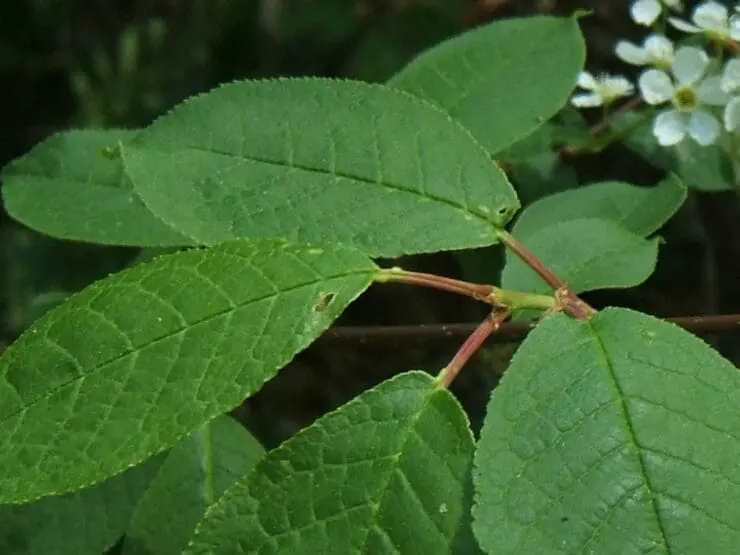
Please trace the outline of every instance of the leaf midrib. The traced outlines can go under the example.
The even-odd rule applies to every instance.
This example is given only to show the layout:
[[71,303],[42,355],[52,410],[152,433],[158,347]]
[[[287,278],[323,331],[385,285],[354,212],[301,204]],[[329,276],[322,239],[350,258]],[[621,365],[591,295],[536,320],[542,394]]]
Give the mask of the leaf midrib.
[[[315,286],[331,279],[343,278],[368,274],[372,274],[375,270],[360,270],[329,276],[309,282],[304,282],[271,294],[267,294],[257,298],[253,298],[242,304],[236,303],[225,310],[219,311],[201,319],[193,321],[190,325],[145,342],[139,345],[137,349],[128,351],[90,368],[85,374],[68,380],[48,390],[26,403],[19,409],[0,419],[0,426],[18,415],[22,415],[42,401],[52,396],[59,391],[91,376],[105,368],[160,342],[168,340],[177,335],[220,317],[246,307],[252,304],[260,302],[307,287]],[[15,389],[6,378],[6,371],[1,375],[11,387]],[[45,335],[46,339],[56,342]],[[133,283],[126,283],[127,287]]]
[[645,464],[642,447],[638,441],[627,404],[627,398],[621,386],[607,349],[599,333],[589,320],[587,324],[593,336],[597,346],[601,353],[605,367],[617,393],[619,406],[623,415],[624,425],[623,429],[627,432],[630,444],[634,447],[637,453],[636,459],[648,494],[650,498],[650,502],[661,537],[663,546],[667,553],[671,552],[669,545],[668,536],[663,523],[657,503],[657,494],[652,484]]
[[[177,151],[159,151],[169,155],[190,151],[200,152],[222,156],[234,159],[242,163],[257,163],[275,167],[301,170],[311,174],[326,175],[351,180],[370,185],[374,185],[401,192],[405,192],[424,199],[430,199],[462,211],[475,217],[494,229],[495,225],[483,212],[477,212],[464,203],[456,202],[451,199],[404,187],[404,186],[384,181],[378,181],[344,172],[334,172],[313,168],[300,164],[286,164],[278,161],[224,151],[217,149],[195,146],[191,145]],[[146,152],[153,150],[138,148]],[[134,190],[136,190],[136,185],[134,181]],[[492,209],[492,213],[497,212]]]

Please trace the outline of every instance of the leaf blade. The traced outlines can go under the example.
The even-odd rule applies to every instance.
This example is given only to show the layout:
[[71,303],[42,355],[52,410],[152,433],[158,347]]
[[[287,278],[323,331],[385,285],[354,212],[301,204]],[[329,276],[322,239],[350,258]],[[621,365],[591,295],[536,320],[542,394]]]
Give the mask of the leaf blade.
[[[0,501],[14,503],[81,488],[114,474],[166,448],[253,393],[296,354],[321,334],[352,300],[368,287],[377,268],[363,253],[344,247],[300,247],[275,239],[226,243],[210,249],[170,254],[99,281],[44,316],[2,354],[0,365],[0,436],[5,447],[0,456]],[[312,308],[327,293],[334,293],[330,303],[319,313]]]
[[665,553],[722,552],[740,541],[738,507],[739,471],[734,461],[740,452],[740,433],[736,419],[740,378],[735,367],[700,340],[676,326],[627,309],[608,308],[589,321],[576,321],[561,315],[546,318],[521,347],[489,405],[489,413],[475,457],[476,504],[474,511],[474,531],[485,551],[499,553],[571,552],[628,553],[652,550]]
[[[423,53],[388,82],[392,85],[434,102],[464,124],[490,153],[496,153],[528,135],[557,112],[564,105],[572,91],[585,60],[585,46],[575,17],[563,18],[538,16],[502,20],[483,26],[451,39]],[[542,86],[543,81],[548,84],[545,90]]]
[[405,253],[447,250],[497,242],[495,229],[504,226],[519,206],[515,192],[503,174],[464,128],[438,109],[409,94],[379,85],[323,79],[291,79],[275,81],[235,82],[184,103],[140,133],[134,141],[121,147],[125,165],[141,198],[155,214],[204,245],[240,237],[279,236],[299,242],[338,242],[353,245],[375,256],[391,257]]
[[[569,290],[575,293],[598,289],[631,287],[640,284],[652,274],[657,260],[659,239],[645,239],[610,221],[592,218],[582,218],[557,222],[537,229],[528,235],[516,237],[525,245],[548,267],[561,279],[568,283]],[[534,271],[517,257],[507,252],[507,261],[502,274],[502,287],[541,293],[550,292],[549,287]]]
[[5,553],[22,553],[26,555],[42,555],[50,553],[65,555],[97,554],[104,552],[113,546],[124,533],[139,498],[146,490],[150,481],[158,470],[161,459],[154,458],[104,482],[83,490],[56,497],[49,497],[24,505],[0,506],[0,552]]
[[595,218],[611,221],[640,236],[646,236],[655,232],[673,216],[683,203],[687,195],[687,189],[675,175],[671,175],[653,187],[637,187],[624,182],[610,181],[595,183],[578,188],[553,194],[538,200],[527,207],[518,219],[512,231],[515,235],[526,236],[536,232],[539,227],[551,223],[582,218]]
[[3,182],[2,193],[5,208],[12,217],[35,230],[60,238],[111,245],[134,246],[182,246],[192,244],[192,240],[176,232],[149,212],[135,193],[129,180],[123,171],[121,161],[108,159],[101,154],[105,147],[114,147],[119,141],[129,141],[136,135],[137,131],[115,130],[74,130],[55,135],[39,144],[28,153],[7,165],[0,176]]
[[134,511],[124,544],[122,555],[142,554],[179,555],[186,548],[189,538],[208,507],[240,476],[248,472],[264,453],[264,448],[238,422],[223,414],[173,447]]
[[228,491],[199,526],[187,553],[193,555],[204,553],[311,553],[449,553],[464,514],[465,484],[474,443],[464,413],[449,392],[439,389],[431,376],[418,372],[410,372],[395,377],[366,392],[301,432],[267,455],[250,474]]

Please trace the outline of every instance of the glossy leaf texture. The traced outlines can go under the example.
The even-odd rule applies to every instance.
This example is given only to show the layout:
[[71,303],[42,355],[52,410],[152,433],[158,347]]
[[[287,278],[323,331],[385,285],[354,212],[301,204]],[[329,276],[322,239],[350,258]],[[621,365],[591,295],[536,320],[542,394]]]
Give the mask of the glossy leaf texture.
[[698,338],[672,324],[626,309],[607,308],[588,321],[576,321],[561,314],[545,318],[522,344],[490,401],[474,464],[475,488],[474,531],[485,552],[499,554],[561,553],[635,554],[640,553],[731,553],[740,545],[740,442],[740,374],[734,366]]
[[468,128],[480,143],[491,153],[496,153],[531,133],[550,118],[565,104],[573,90],[585,60],[585,46],[576,18],[534,17],[505,19],[485,25],[442,43],[420,55],[388,82],[392,86],[403,89],[435,103]]
[[513,230],[515,235],[524,237],[535,233],[541,228],[557,222],[587,218],[594,218],[611,221],[640,236],[647,236],[655,232],[673,216],[686,199],[687,189],[676,175],[671,175],[653,187],[638,187],[627,183],[615,181],[600,182],[558,193],[545,197],[528,206],[517,220]]
[[220,416],[198,431],[183,439],[171,449],[153,481],[136,508],[124,542],[123,555],[180,555],[205,512],[235,480],[248,472],[264,453],[264,449],[243,426],[229,416]]
[[189,245],[192,241],[170,228],[148,210],[135,193],[119,159],[112,159],[103,154],[104,149],[114,147],[121,141],[128,141],[137,134],[133,130],[74,130],[55,135],[39,144],[28,153],[7,165],[0,175],[3,182],[2,195],[5,208],[12,217],[33,229],[58,238],[112,245],[157,246]]
[[207,514],[186,553],[190,555],[206,555],[259,553],[343,555],[349,553],[386,554],[450,554],[466,519],[465,489],[473,453],[473,439],[465,413],[451,394],[438,386],[432,377],[420,372],[410,372],[395,377],[366,392],[303,430],[263,458],[251,473],[229,490]]
[[507,223],[519,205],[514,191],[504,175],[463,127],[437,108],[405,92],[360,82],[308,78],[235,82],[186,101],[121,147],[125,165],[141,198],[154,213],[199,244],[211,244],[238,237],[278,236],[299,242],[337,242],[355,246],[374,256],[392,257],[402,254],[484,246],[497,242],[496,229]]
[[368,287],[377,268],[363,253],[341,246],[296,246],[280,240],[263,239],[222,244],[216,247],[169,254],[101,280],[46,314],[9,347],[0,360],[0,499],[4,503],[24,502],[46,495],[69,492],[112,476],[168,447],[249,396],[325,330],[350,302]]
[[113,546],[123,535],[140,497],[145,492],[163,460],[159,455],[104,482],[82,490],[60,496],[48,497],[28,504],[0,506],[0,552],[4,555],[100,555]]
[[[592,218],[581,218],[573,220],[559,221],[517,238],[560,278],[566,282],[570,290],[576,293],[604,288],[625,288],[638,285],[648,278],[654,270],[658,254],[658,238],[646,239],[611,221]],[[506,252],[507,261],[502,273],[502,287],[537,293],[546,293],[551,291],[548,285],[528,266],[512,253]]]

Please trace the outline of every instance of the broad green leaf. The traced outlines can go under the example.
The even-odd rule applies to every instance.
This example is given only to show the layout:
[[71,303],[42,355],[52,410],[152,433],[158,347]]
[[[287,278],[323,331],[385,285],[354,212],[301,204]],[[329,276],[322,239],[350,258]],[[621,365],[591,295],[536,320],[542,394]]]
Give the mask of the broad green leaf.
[[572,92],[585,59],[585,46],[576,18],[561,18],[538,16],[496,21],[451,39],[423,53],[388,82],[392,85],[434,102],[466,126],[489,152],[495,153],[528,135],[555,114],[565,103]]
[[[517,235],[517,239],[526,246],[576,293],[595,289],[632,287],[641,283],[650,276],[656,265],[659,239],[648,240],[610,221],[592,218],[583,218],[558,222],[542,227],[527,235]],[[507,251],[507,262],[502,273],[502,287],[537,293],[545,293],[551,291],[546,283],[528,266],[515,255]]]
[[28,504],[0,506],[0,552],[4,555],[101,555],[123,536],[135,507],[141,495],[145,492],[161,461],[161,457],[156,457],[104,482],[83,490],[56,497],[48,497]]
[[112,160],[103,155],[105,147],[114,147],[120,141],[127,141],[137,134],[133,130],[75,130],[56,135],[42,142],[25,155],[7,165],[0,175],[3,181],[2,194],[5,208],[12,217],[37,231],[60,238],[113,245],[154,246],[187,245],[193,242],[173,230],[147,210],[133,190],[130,180],[125,174],[120,160]]
[[376,256],[391,257],[403,254],[484,246],[497,242],[496,230],[507,222],[519,206],[515,193],[503,174],[465,129],[439,110],[409,94],[379,85],[323,79],[292,79],[232,83],[185,102],[122,147],[123,158],[138,193],[151,210],[174,227],[204,245],[245,236],[280,236],[299,242],[336,242],[350,244]]
[[26,502],[42,496],[73,491],[112,476],[162,450],[253,394],[297,353],[319,336],[354,298],[367,288],[378,268],[361,253],[344,247],[309,247],[292,245],[279,240],[264,239],[223,244],[208,250],[193,250],[167,255],[101,280],[46,314],[9,347],[0,360],[0,501],[6,503]]
[[703,191],[720,191],[733,189],[735,185],[732,163],[722,147],[716,145],[702,146],[687,138],[674,147],[663,147],[658,144],[652,132],[652,119],[644,120],[644,116],[632,113],[621,117],[615,124],[616,130],[633,129],[624,141],[625,145],[648,162],[658,167],[677,174],[688,187]]
[[159,471],[136,508],[124,544],[123,555],[180,555],[187,546],[188,540],[206,511],[235,480],[249,471],[264,453],[262,446],[247,431],[243,426],[228,416],[220,416],[202,429],[183,439],[171,449]]
[[498,555],[543,553],[618,555],[649,553],[676,554],[733,554],[740,543],[740,424],[740,374],[736,368],[699,339],[676,326],[630,310],[608,308],[589,321],[577,321],[560,314],[545,318],[522,344],[491,399],[475,458],[476,503],[473,510],[474,532],[485,552]]
[[562,192],[540,199],[525,209],[513,228],[513,233],[523,237],[532,235],[544,226],[557,222],[586,218],[594,218],[612,221],[637,235],[646,236],[655,232],[678,210],[686,197],[687,191],[681,181],[675,176],[669,176],[654,187],[637,187],[626,183],[613,181],[596,183],[583,187]]
[[450,554],[465,515],[465,485],[473,452],[473,440],[464,411],[448,391],[440,388],[431,376],[420,372],[409,372],[395,377],[366,392],[300,432],[263,458],[249,475],[235,484],[206,515],[186,553],[204,555],[258,553],[344,555],[350,553],[386,554]]

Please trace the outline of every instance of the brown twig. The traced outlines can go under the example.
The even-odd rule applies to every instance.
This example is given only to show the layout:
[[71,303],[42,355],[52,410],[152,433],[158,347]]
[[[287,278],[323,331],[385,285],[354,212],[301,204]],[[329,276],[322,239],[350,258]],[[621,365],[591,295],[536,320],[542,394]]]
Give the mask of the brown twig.
[[499,229],[498,236],[501,242],[521,259],[526,264],[534,271],[555,291],[564,288],[566,284],[541,262],[537,256],[524,245],[515,239],[512,235],[505,231]]
[[494,303],[494,287],[490,285],[476,284],[432,274],[408,271],[397,268],[382,269],[376,276],[374,280],[378,283],[401,283],[431,288],[459,294],[470,297],[483,302]]
[[[410,341],[422,343],[444,340],[456,341],[468,336],[477,328],[478,323],[452,323],[448,324],[437,324],[389,326],[336,326],[329,329],[318,341],[336,343],[354,343],[369,344],[397,342],[405,343]],[[728,314],[709,316],[689,316],[665,319],[687,330],[699,334],[740,332],[740,314]],[[529,331],[535,327],[535,323],[523,322],[507,322],[502,324],[495,334],[487,339],[486,343],[506,343],[523,339]]]
[[468,337],[456,353],[450,362],[442,371],[439,377],[439,381],[442,386],[447,388],[461,371],[465,365],[485,342],[490,337],[499,329],[501,325],[509,316],[509,312],[505,310],[496,311],[494,310]]

